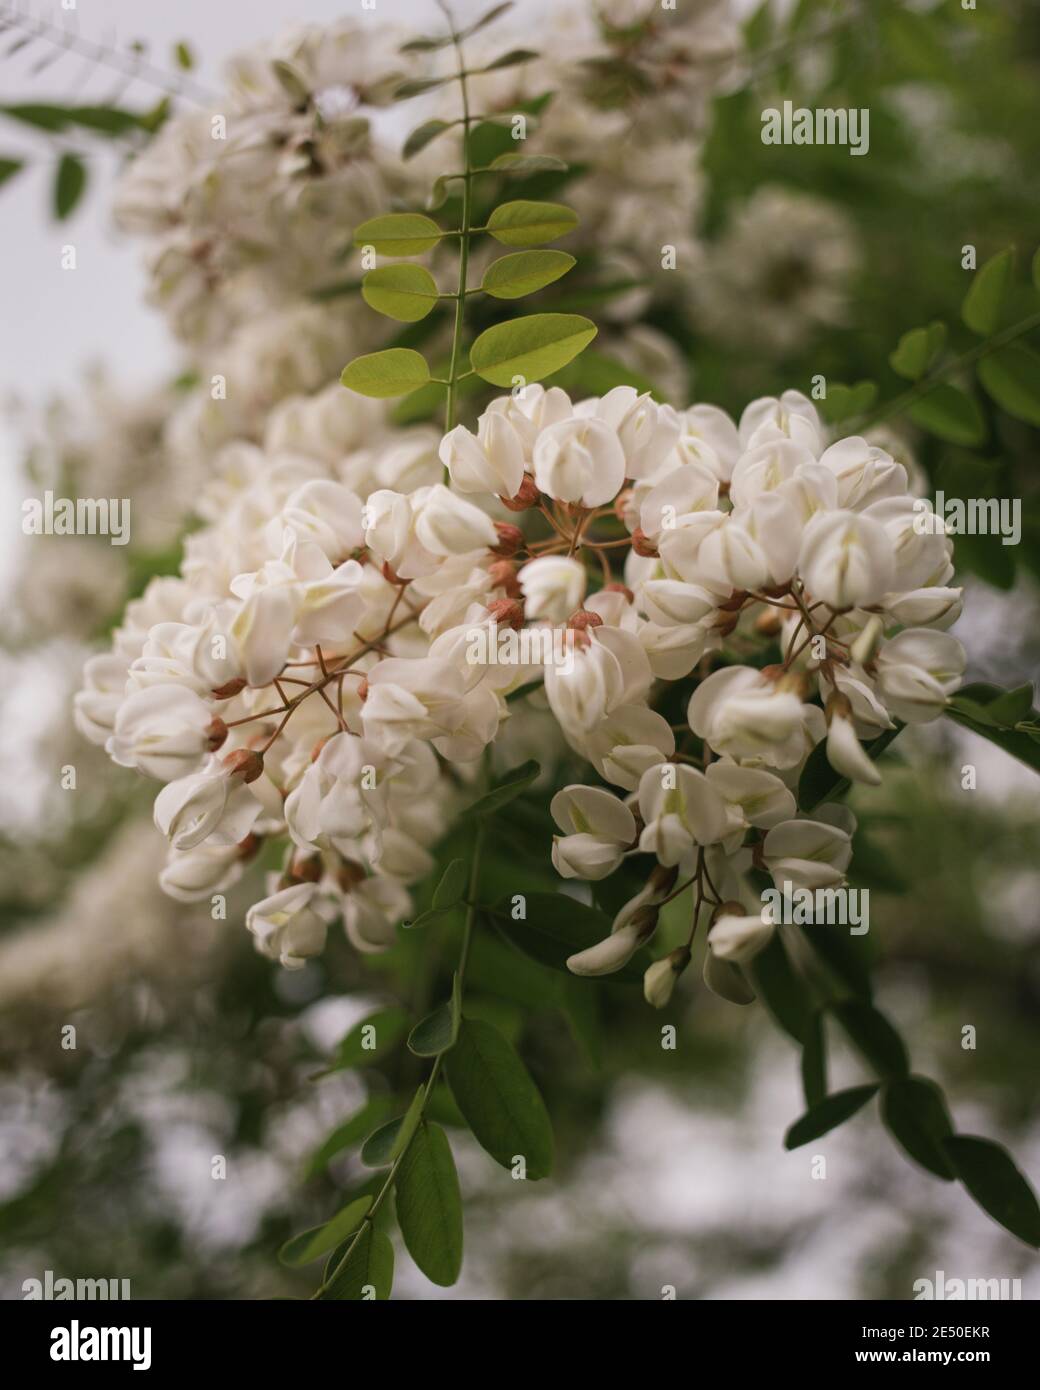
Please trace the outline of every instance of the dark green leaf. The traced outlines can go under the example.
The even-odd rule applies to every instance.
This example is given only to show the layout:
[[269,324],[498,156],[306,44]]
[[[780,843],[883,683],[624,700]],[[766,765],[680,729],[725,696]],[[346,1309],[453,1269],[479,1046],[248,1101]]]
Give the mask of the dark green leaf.
[[501,55],[479,70],[481,72],[491,72],[519,65],[537,59],[540,55],[535,51],[524,49],[513,49]]
[[[798,805],[805,811],[812,811],[825,802],[839,798],[849,789],[850,783],[832,768],[827,756],[826,741],[821,741],[807,760],[800,777],[798,788]],[[893,729],[885,731],[868,744],[864,745],[864,750],[872,761],[876,761],[899,734],[905,725],[897,723]]]
[[382,1096],[372,1098],[356,1113],[333,1130],[311,1156],[306,1169],[306,1177],[310,1178],[323,1171],[333,1157],[363,1139],[371,1130],[373,1126],[379,1124],[389,1109],[389,1101]]
[[[493,909],[494,923],[499,932],[520,951],[543,964],[571,976],[566,966],[567,958],[594,945],[611,933],[611,919],[598,910],[559,892],[525,892],[524,897],[525,919],[515,920],[512,914],[512,898],[506,898]],[[637,984],[642,982],[644,972],[651,962],[646,951],[640,951],[623,967],[611,975],[611,981]]]
[[328,1067],[317,1075],[322,1076],[345,1069],[359,1067],[378,1061],[383,1061],[405,1035],[409,1022],[407,1014],[399,1007],[391,1006],[368,1016],[352,1028],[340,1042]]
[[807,1029],[801,1064],[802,1085],[807,1107],[811,1111],[823,1102],[826,1096],[826,1061],[825,1040],[822,1015],[817,1012],[811,1016]]
[[930,389],[928,393],[909,407],[907,412],[914,423],[947,442],[968,446],[980,444],[985,438],[985,424],[977,402],[958,388],[946,383],[939,383]]
[[861,1000],[852,1000],[833,1003],[829,1009],[858,1049],[885,1079],[905,1077],[909,1069],[909,1062],[903,1040],[886,1018],[870,1004]]
[[911,1158],[939,1178],[949,1181],[956,1175],[942,1143],[953,1134],[953,1128],[942,1092],[935,1084],[925,1078],[911,1076],[904,1079],[890,1082],[882,1090],[881,1111],[883,1122],[900,1145]]
[[[1005,729],[990,715],[990,707],[997,701],[1014,692],[1004,692],[998,687],[984,683],[977,683],[963,688],[952,697],[945,711],[948,718],[980,735],[1040,773],[1040,746],[1025,729]],[[1040,716],[1030,707],[1026,719],[1040,722]],[[1010,706],[997,706],[1006,712]]]
[[789,1128],[785,1136],[784,1143],[786,1149],[793,1150],[827,1133],[843,1123],[869,1102],[879,1089],[878,1085],[864,1085],[833,1094],[812,1108]]
[[465,895],[467,884],[467,867],[464,859],[458,858],[452,860],[447,866],[434,892],[432,902],[435,909],[447,909],[458,903]]
[[389,1298],[393,1281],[394,1259],[393,1247],[387,1235],[367,1222],[346,1263],[333,1274],[331,1283],[321,1296],[322,1300],[338,1301],[375,1299],[384,1300]]
[[803,1047],[808,1033],[811,1014],[809,1000],[804,983],[793,972],[779,933],[775,932],[768,945],[756,955],[746,968],[756,993],[762,998],[778,1025]]
[[872,993],[869,964],[861,938],[852,938],[839,926],[820,923],[803,926],[802,930],[811,947],[843,987],[855,997],[867,1003],[871,1003]]
[[913,329],[903,334],[896,349],[890,354],[889,361],[894,371],[913,382],[919,379],[942,350],[946,339],[946,329],[944,324],[936,322],[929,326]]
[[391,1147],[390,1154],[391,1161],[397,1159],[407,1148],[418,1127],[422,1117],[425,1100],[425,1085],[420,1085],[417,1089],[409,1108],[402,1120]]
[[398,1169],[395,1181],[398,1220],[407,1249],[418,1267],[433,1283],[449,1287],[457,1281],[461,1268],[463,1248],[463,1226],[460,1188],[450,1146],[444,1132],[439,1126],[423,1122],[418,1128]]
[[501,1165],[510,1170],[518,1157],[525,1161],[527,1178],[537,1180],[550,1174],[553,1158],[553,1134],[543,1099],[517,1053],[503,1036],[487,1022],[463,1018],[455,1046],[446,1054],[445,1069],[455,1100],[479,1143]]
[[1007,413],[1034,426],[1040,426],[1040,355],[1023,344],[1013,343],[988,354],[979,361],[977,371],[980,382],[992,399]]
[[995,1221],[1034,1248],[1040,1247],[1040,1207],[1031,1186],[1019,1170],[1010,1154],[1002,1146],[980,1137],[955,1135],[943,1140],[943,1148],[957,1176],[975,1200]]
[[455,75],[436,78],[408,80],[396,88],[393,94],[394,100],[401,100],[410,99],[436,89],[450,82],[457,80]]
[[366,1196],[351,1202],[325,1224],[294,1236],[280,1248],[279,1257],[282,1263],[292,1267],[299,1267],[309,1263],[336,1246],[358,1230],[366,1213],[371,1205],[372,1197]]
[[86,187],[87,175],[85,166],[77,156],[64,153],[59,163],[54,186],[54,211],[57,218],[62,221],[70,216],[78,204]]
[[440,135],[452,127],[452,123],[438,119],[431,119],[413,130],[406,139],[402,148],[402,157],[407,160],[413,157]]
[[991,258],[977,271],[962,305],[961,313],[964,323],[975,332],[983,336],[990,336],[998,327],[1013,268],[1013,252],[1005,249]]
[[493,170],[511,173],[528,174],[539,172],[564,172],[569,166],[561,158],[549,155],[532,155],[516,153],[504,153],[495,157],[488,166]]
[[466,28],[459,35],[460,39],[465,39],[478,32],[495,21],[513,7],[513,0],[504,0],[492,7]]
[[529,760],[508,773],[487,793],[469,806],[463,814],[467,817],[482,817],[496,813],[520,795],[535,781],[541,770],[537,762]]
[[4,158],[0,158],[0,186],[4,183],[18,172],[25,166],[23,161]]
[[413,1027],[408,1039],[408,1047],[416,1055],[424,1057],[432,1057],[443,1053],[453,1045],[457,1031],[457,1026],[450,1003],[444,1003]]
[[0,113],[25,124],[54,133],[64,130],[70,122],[68,108],[37,103],[21,103],[0,106]]
[[380,1168],[389,1166],[392,1161],[392,1153],[404,1121],[405,1116],[400,1116],[380,1126],[370,1134],[363,1144],[360,1155],[362,1161],[367,1167]]

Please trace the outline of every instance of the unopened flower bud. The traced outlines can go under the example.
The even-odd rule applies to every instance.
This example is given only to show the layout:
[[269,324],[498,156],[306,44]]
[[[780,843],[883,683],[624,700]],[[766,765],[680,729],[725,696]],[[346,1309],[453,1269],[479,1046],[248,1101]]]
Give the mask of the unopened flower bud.
[[651,1006],[657,1008],[664,1008],[671,998],[677,979],[690,962],[691,952],[688,946],[681,946],[650,966],[644,974],[644,997]]
[[212,689],[211,694],[216,699],[223,700],[232,698],[241,692],[247,686],[247,681],[241,677],[237,677]]
[[264,768],[264,762],[262,754],[254,750],[242,748],[234,751],[224,758],[222,764],[228,777],[237,779],[247,784],[253,782],[262,775]]
[[571,615],[566,624],[567,628],[577,632],[583,632],[591,628],[595,628],[603,625],[603,618],[598,614],[590,610],[580,609]]
[[323,861],[320,854],[297,853],[292,859],[288,872],[288,876],[292,882],[319,882],[323,873]]
[[495,562],[489,567],[488,574],[492,587],[504,589],[507,596],[511,598],[518,598],[522,592],[515,566],[508,560],[504,559]]
[[525,474],[519,490],[514,496],[509,498],[503,497],[499,499],[510,511],[519,512],[527,510],[538,505],[541,494],[531,474]]
[[604,586],[603,592],[616,592],[621,593],[629,604],[635,603],[635,595],[631,589],[622,583],[618,582],[613,582]]
[[500,542],[491,548],[492,553],[508,558],[516,554],[523,545],[525,540],[523,533],[517,525],[496,521],[494,526]]
[[638,527],[632,532],[632,548],[638,556],[649,558],[657,557],[659,553],[657,546],[646,536],[642,528]]
[[518,630],[524,626],[524,608],[522,602],[515,598],[494,599],[485,609],[498,625]]
[[227,725],[219,716],[215,716],[206,727],[206,733],[209,750],[214,751],[218,750],[226,740],[228,732]]

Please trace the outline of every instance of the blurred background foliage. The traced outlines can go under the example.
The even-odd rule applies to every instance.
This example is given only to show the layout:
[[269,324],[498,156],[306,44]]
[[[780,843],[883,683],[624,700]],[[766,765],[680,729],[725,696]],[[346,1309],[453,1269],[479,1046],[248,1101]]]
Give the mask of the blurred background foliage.
[[[293,976],[257,958],[240,924],[249,882],[230,897],[226,923],[159,897],[153,886],[160,855],[137,787],[71,734],[65,713],[76,661],[59,636],[44,651],[0,654],[6,674],[28,659],[56,711],[59,736],[8,751],[15,782],[24,766],[76,764],[82,789],[73,816],[51,777],[30,813],[8,816],[0,850],[4,924],[0,945],[0,1294],[17,1299],[28,1276],[130,1277],[134,1298],[228,1298],[310,1293],[314,1272],[282,1269],[274,1252],[291,1233],[324,1220],[367,1176],[341,1127],[364,1106],[413,1086],[421,1064],[402,1047],[367,1069],[346,1067],[314,1081],[345,1034],[372,1009],[401,1000],[413,1018],[449,988],[454,919],[408,935],[386,956],[360,960],[341,942]],[[782,1132],[802,1109],[795,1050],[758,1008],[734,1009],[702,988],[696,961],[663,1015],[646,1008],[638,989],[569,982],[482,932],[472,960],[473,1006],[519,1042],[553,1116],[559,1164],[550,1182],[517,1184],[459,1132],[453,1134],[466,1201],[466,1265],[455,1291],[435,1290],[399,1251],[398,1297],[555,1298],[702,1297],[908,1297],[920,1276],[1022,1278],[1026,1297],[1040,1295],[1032,1256],[954,1191],[910,1167],[866,1115],[798,1152],[784,1153]],[[705,308],[699,315],[655,299],[644,319],[672,342],[697,399],[739,412],[748,399],[813,382],[878,383],[878,409],[907,390],[888,358],[904,331],[942,319],[954,357],[978,341],[960,321],[963,246],[975,245],[979,263],[1013,245],[1018,267],[1004,312],[1010,324],[1040,308],[1028,268],[1037,244],[1036,168],[1040,165],[1040,12],[1032,0],[840,3],[803,0],[746,14],[750,80],[715,100],[701,162]],[[856,886],[869,887],[878,996],[910,1043],[917,1068],[942,1080],[961,1128],[1007,1138],[1027,1174],[1040,1174],[1038,1003],[1040,999],[1040,825],[1035,774],[967,731],[946,723],[900,738],[881,788],[857,791]],[[1038,670],[1039,431],[977,392],[986,434],[977,447],[953,447],[895,415],[886,425],[935,486],[959,495],[1022,498],[1023,544],[1005,548],[995,536],[958,539],[955,556],[969,586],[958,633],[969,651],[969,679],[1019,686]],[[869,107],[871,152],[762,144],[761,111],[788,99],[798,106]],[[546,864],[546,830],[517,812],[497,821],[484,870],[486,900],[557,884]],[[817,283],[834,238],[855,255],[837,304],[790,339],[772,333]],[[711,282],[729,277],[747,302],[749,338],[712,323]],[[177,553],[162,536],[125,581],[132,593]],[[801,219],[802,199],[821,211],[793,239],[761,230]],[[863,1079],[855,1059],[838,1051],[835,1085]],[[827,1156],[826,1180],[809,1177],[813,1154]],[[961,767],[977,767],[978,790],[962,790]],[[756,198],[761,227],[738,232]],[[446,1091],[435,1108],[449,1126],[453,1107]],[[7,696],[4,722],[17,723],[17,696]],[[61,1046],[66,1026],[76,1028],[76,1049]],[[762,212],[763,188],[780,200]]]

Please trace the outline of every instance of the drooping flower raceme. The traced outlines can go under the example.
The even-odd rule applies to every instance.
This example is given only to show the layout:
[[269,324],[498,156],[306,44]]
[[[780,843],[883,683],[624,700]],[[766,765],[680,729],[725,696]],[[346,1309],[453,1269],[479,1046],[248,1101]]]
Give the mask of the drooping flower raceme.
[[[643,885],[615,915],[611,935],[570,958],[577,974],[617,971],[651,940],[662,910],[691,884],[712,914],[706,979],[728,997],[744,997],[738,969],[766,946],[774,928],[751,877],[766,874],[780,892],[840,888],[851,859],[853,820],[833,807],[800,808],[795,793],[805,763],[819,752],[838,776],[873,784],[881,776],[868,744],[901,723],[921,723],[941,714],[965,667],[962,647],[946,630],[960,609],[943,527],[918,530],[903,466],[865,439],[830,440],[810,401],[795,392],[750,403],[738,423],[710,405],[678,410],[621,386],[599,399],[574,402],[559,388],[526,387],[444,437],[377,429],[363,448],[356,414],[321,397],[295,404],[285,417],[292,452],[234,445],[198,501],[206,524],[188,539],[182,578],[156,580],[129,608],[109,654],[91,658],[75,708],[78,728],[119,762],[161,782],[154,820],[171,845],[162,887],[185,902],[222,892],[241,877],[264,841],[277,841],[282,861],[247,916],[258,950],[294,969],[319,950],[337,918],[361,952],[390,946],[481,756],[524,742],[518,731],[555,723],[556,742],[535,735],[555,784],[546,854],[564,880],[596,883],[637,865]],[[646,998],[662,1005],[689,959],[688,944],[650,967]]]

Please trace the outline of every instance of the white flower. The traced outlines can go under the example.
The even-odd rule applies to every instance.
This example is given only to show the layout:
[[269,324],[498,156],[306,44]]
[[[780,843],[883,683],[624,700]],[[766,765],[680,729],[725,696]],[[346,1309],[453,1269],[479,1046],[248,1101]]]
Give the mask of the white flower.
[[565,664],[553,663],[545,669],[545,689],[551,708],[564,730],[579,736],[593,732],[605,717],[624,704],[641,703],[650,684],[651,676],[646,654],[636,635],[623,629],[603,625],[587,630],[588,644],[576,643],[569,669]]
[[522,438],[504,412],[488,410],[480,417],[477,437],[462,425],[458,426],[445,436],[440,446],[439,455],[455,486],[465,492],[489,492],[512,498],[519,492],[524,475],[525,456]]
[[635,821],[629,808],[610,792],[600,788],[572,785],[557,793],[550,806],[551,815],[565,835],[553,837],[552,862],[562,876],[597,880],[606,877],[620,865],[626,851],[634,845],[637,834]]
[[648,769],[665,761],[675,752],[675,738],[668,721],[645,705],[635,704],[620,707],[610,714],[582,740],[582,749],[604,779],[629,791],[636,789],[642,776]]
[[227,732],[221,720],[215,720],[213,709],[191,689],[172,684],[160,684],[133,691],[122,704],[116,717],[113,734],[105,748],[114,761],[122,766],[135,767],[146,775],[167,782],[187,774],[196,768],[204,754],[220,746]]
[[334,847],[348,854],[362,838],[374,833],[378,845],[378,828],[385,819],[385,760],[380,750],[353,734],[341,731],[328,740],[285,801],[284,813],[289,834],[297,845],[305,849]]
[[814,405],[804,394],[794,390],[786,390],[780,398],[764,397],[751,402],[742,413],[739,425],[740,445],[746,450],[754,447],[765,440],[786,437],[808,449],[814,456],[818,455],[824,436],[823,428]]
[[85,664],[83,673],[85,685],[74,697],[74,721],[76,729],[94,744],[104,745],[112,733],[119,710],[124,700],[128,669],[128,661],[116,653],[104,653],[90,657]]
[[662,764],[647,770],[640,781],[638,794],[639,808],[645,827],[640,836],[640,850],[655,854],[662,865],[671,866],[687,862],[694,848],[719,842],[731,828],[726,803],[700,770],[684,765]]
[[681,430],[680,418],[670,406],[657,404],[648,393],[640,394],[631,386],[617,386],[595,403],[594,414],[616,432],[624,454],[625,463],[624,476],[635,479],[646,478],[655,472],[678,442]]
[[671,999],[676,981],[690,960],[690,950],[686,947],[680,947],[654,963],[644,972],[644,997],[651,1006],[657,1008],[664,1008]]
[[440,483],[405,496],[384,489],[370,495],[365,505],[366,546],[402,578],[413,578],[429,574],[447,557],[460,555],[497,545],[498,537],[490,517],[475,506],[454,494]]
[[793,690],[782,688],[753,668],[733,666],[714,672],[701,683],[689,701],[688,716],[692,730],[716,752],[727,755],[738,761],[758,762],[780,769],[797,766],[824,734],[825,722],[822,709],[804,703]]
[[168,783],[157,796],[154,806],[154,818],[157,828],[169,839],[175,850],[191,850],[212,835],[218,843],[237,844],[248,834],[261,811],[260,803],[238,777],[229,776],[226,771],[211,770],[195,773]]
[[707,936],[708,945],[712,953],[720,959],[735,964],[744,964],[750,961],[768,945],[775,930],[775,925],[765,920],[764,915],[741,915],[734,913],[724,913],[715,920]]
[[878,694],[891,714],[907,723],[929,722],[941,714],[950,695],[960,683],[966,664],[964,649],[958,640],[946,633],[922,628],[908,628],[883,645],[876,658]]
[[903,496],[907,490],[907,476],[905,468],[882,449],[857,436],[851,436],[834,443],[820,455],[819,463],[834,474],[838,482],[838,506],[858,510],[886,498]]
[[587,571],[579,561],[565,556],[545,556],[528,562],[519,570],[518,578],[524,597],[524,613],[528,620],[543,619],[553,623],[562,623],[580,607],[586,591]]
[[761,769],[744,767],[732,762],[716,760],[709,764],[705,773],[709,785],[722,796],[730,806],[741,832],[747,827],[769,828],[794,816],[796,812],[795,797],[778,776]]
[[798,559],[799,572],[811,596],[837,611],[876,604],[891,587],[895,571],[895,559],[892,541],[882,525],[866,516],[849,511],[820,512],[812,518],[804,532]]
[[250,907],[246,915],[246,927],[253,934],[257,950],[269,959],[279,960],[286,969],[301,969],[308,958],[321,953],[325,946],[327,924],[310,905],[319,888],[313,883],[301,883],[282,889]]
[[159,877],[160,888],[169,896],[181,902],[194,902],[227,889],[241,876],[246,863],[238,845],[203,844],[182,852],[171,848],[167,862]]
[[465,716],[463,701],[466,694],[463,671],[455,664],[432,658],[416,659],[388,658],[378,663],[367,676],[368,690],[361,713],[365,736],[386,754],[394,756],[413,738],[431,738],[450,733],[459,727]]
[[268,533],[275,549],[280,543],[285,527],[291,527],[298,538],[316,544],[331,562],[342,561],[362,545],[364,538],[361,501],[355,493],[340,483],[324,479],[315,479],[305,483],[290,494],[280,514],[269,524]]
[[533,468],[535,481],[540,491],[559,501],[574,503],[589,508],[600,507],[614,498],[624,482],[626,469],[625,453],[616,431],[603,421],[595,418],[572,417],[542,430],[533,449]]
[[878,785],[883,781],[880,773],[859,742],[852,719],[844,714],[835,711],[830,720],[827,739],[827,757],[831,766],[844,777],[871,785]]
[[852,853],[851,837],[844,829],[819,821],[795,819],[781,823],[768,831],[762,846],[763,861],[781,891],[803,888],[813,890],[842,885]]
[[412,910],[412,901],[406,888],[392,877],[376,874],[365,879],[351,888],[343,900],[344,929],[352,945],[363,954],[385,951],[395,941],[397,924],[408,918]]

